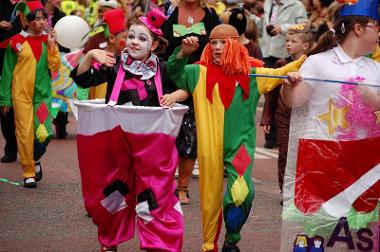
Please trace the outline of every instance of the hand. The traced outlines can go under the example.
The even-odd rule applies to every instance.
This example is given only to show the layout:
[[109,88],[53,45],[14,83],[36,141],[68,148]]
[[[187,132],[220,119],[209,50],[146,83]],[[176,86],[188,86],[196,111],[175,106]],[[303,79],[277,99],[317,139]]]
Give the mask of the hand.
[[287,74],[288,78],[283,81],[283,86],[284,86],[288,88],[292,88],[297,86],[303,79],[300,73],[298,72],[290,72]]
[[243,10],[245,15],[247,18],[251,16],[253,14],[247,9],[245,9]]
[[167,94],[163,95],[160,99],[160,105],[165,108],[169,108],[173,107],[176,101],[176,99],[174,95],[173,96],[173,92],[172,94]]
[[270,132],[271,126],[269,125],[263,125],[263,129],[264,133],[269,134]]
[[94,49],[89,52],[89,54],[90,52],[93,59],[94,59],[101,64],[107,66],[107,67],[111,67],[116,64],[116,60],[113,53],[109,52],[99,49]]
[[12,24],[10,22],[4,21],[0,21],[0,29],[4,30],[8,30],[12,29]]
[[281,33],[281,27],[279,26],[274,26],[274,27],[271,31],[271,32],[273,36],[277,35]]
[[1,112],[4,114],[8,113],[10,109],[11,108],[7,106],[3,106],[2,108],[1,106]]
[[53,29],[51,29],[48,34],[48,44],[49,50],[53,51],[55,47],[56,43],[57,35],[56,31]]
[[190,36],[182,40],[182,56],[188,56],[192,54],[193,52],[197,50],[199,46],[199,42],[198,38],[194,36]]

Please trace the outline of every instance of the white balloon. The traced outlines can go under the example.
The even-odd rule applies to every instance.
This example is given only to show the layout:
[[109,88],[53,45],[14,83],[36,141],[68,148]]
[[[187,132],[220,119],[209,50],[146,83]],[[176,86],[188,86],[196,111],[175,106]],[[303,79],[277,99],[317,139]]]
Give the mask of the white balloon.
[[80,17],[73,15],[69,15],[71,16],[66,16],[62,18],[58,21],[54,27],[57,33],[57,41],[61,46],[72,49],[73,48],[79,48],[83,46],[87,41],[89,37],[89,33],[90,29],[86,21]]

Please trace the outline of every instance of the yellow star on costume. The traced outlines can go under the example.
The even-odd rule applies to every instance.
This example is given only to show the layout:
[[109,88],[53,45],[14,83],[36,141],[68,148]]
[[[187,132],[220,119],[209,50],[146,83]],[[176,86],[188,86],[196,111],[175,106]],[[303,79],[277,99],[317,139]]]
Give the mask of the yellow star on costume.
[[376,124],[380,123],[380,109],[379,111],[375,111],[374,113],[376,116]]
[[348,128],[350,127],[348,122],[346,121],[345,116],[348,111],[348,107],[341,108],[337,108],[333,101],[330,98],[329,103],[329,111],[317,117],[322,121],[326,121],[328,125],[328,134],[331,135],[335,132],[336,128],[339,126],[343,128]]

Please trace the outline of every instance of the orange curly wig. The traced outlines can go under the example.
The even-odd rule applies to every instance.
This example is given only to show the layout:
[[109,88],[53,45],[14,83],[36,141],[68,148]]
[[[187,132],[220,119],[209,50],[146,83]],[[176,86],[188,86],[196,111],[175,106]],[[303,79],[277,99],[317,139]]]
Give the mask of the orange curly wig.
[[[223,72],[228,75],[241,74],[248,76],[251,68],[250,63],[250,58],[247,49],[236,40],[235,39],[227,38],[227,40],[223,52],[220,64],[223,69]],[[208,43],[202,53],[201,58],[201,62],[206,65],[213,64],[212,51],[210,42]]]

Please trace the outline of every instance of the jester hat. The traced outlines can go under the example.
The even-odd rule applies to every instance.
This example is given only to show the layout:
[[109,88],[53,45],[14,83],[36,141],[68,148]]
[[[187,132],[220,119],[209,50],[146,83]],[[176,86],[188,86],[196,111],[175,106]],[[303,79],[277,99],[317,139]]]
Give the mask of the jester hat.
[[349,16],[363,16],[372,18],[374,20],[379,21],[379,16],[378,9],[379,1],[377,0],[360,0],[354,3],[351,3],[344,5],[340,11],[339,15],[340,17]]
[[161,28],[166,19],[166,17],[164,13],[163,13],[158,9],[154,9],[148,13],[147,16],[143,16],[139,17],[139,20],[144,23],[149,30],[155,34],[161,36],[163,35]]
[[21,12],[25,17],[30,13],[38,9],[44,9],[44,7],[41,2],[42,1],[29,1],[27,2],[18,2],[16,6],[15,7],[16,10]]
[[104,22],[104,23],[100,25],[104,28],[104,31],[106,39],[108,39],[110,35],[110,34],[115,35],[126,30],[127,28],[126,23],[126,19],[123,10],[119,8],[115,8],[117,9],[106,11],[103,16]]

